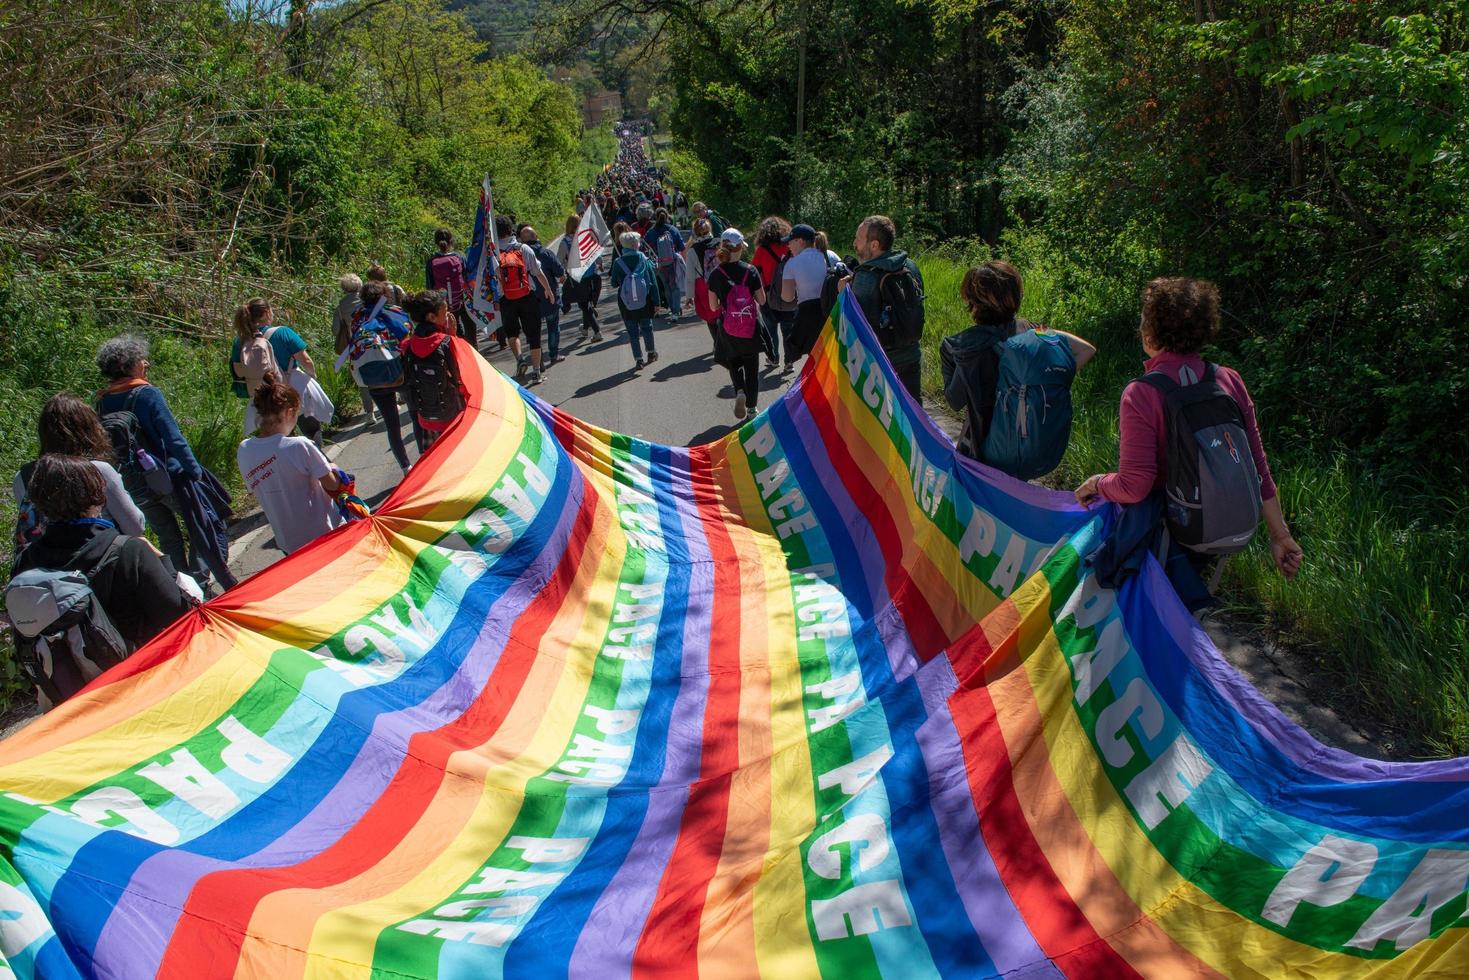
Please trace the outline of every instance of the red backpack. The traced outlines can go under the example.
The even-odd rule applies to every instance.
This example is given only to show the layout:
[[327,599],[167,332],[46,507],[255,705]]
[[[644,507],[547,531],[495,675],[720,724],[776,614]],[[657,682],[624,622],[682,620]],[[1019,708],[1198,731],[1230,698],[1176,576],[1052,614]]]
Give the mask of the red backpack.
[[450,309],[458,309],[462,304],[466,288],[463,264],[458,255],[450,252],[434,255],[429,264],[431,288],[444,291],[447,295],[447,301]]
[[529,272],[522,253],[518,246],[513,246],[500,252],[500,278],[503,298],[509,300],[517,300],[530,295],[531,291]]

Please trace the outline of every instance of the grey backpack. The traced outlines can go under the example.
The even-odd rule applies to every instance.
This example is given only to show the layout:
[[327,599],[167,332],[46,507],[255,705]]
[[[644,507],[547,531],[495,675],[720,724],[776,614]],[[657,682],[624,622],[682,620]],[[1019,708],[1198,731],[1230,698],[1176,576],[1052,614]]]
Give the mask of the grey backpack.
[[1260,482],[1238,402],[1215,381],[1215,366],[1207,363],[1202,378],[1183,386],[1162,373],[1151,372],[1138,379],[1163,394],[1167,463],[1164,483],[1166,524],[1171,538],[1183,547],[1207,555],[1228,555],[1242,550],[1248,545],[1261,518]]
[[91,587],[91,578],[115,560],[127,538],[119,534],[90,571],[32,569],[16,574],[5,591],[6,610],[15,630],[17,662],[36,687],[43,709],[65,701],[98,675],[125,659],[132,651],[105,612]]

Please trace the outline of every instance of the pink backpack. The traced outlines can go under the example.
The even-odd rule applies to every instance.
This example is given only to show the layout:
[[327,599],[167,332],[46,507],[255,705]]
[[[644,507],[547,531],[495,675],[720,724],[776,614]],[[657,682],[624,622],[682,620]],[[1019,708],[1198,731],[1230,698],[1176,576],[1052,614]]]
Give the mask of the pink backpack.
[[758,323],[758,308],[748,284],[749,269],[739,282],[731,281],[731,287],[723,302],[723,328],[731,337],[745,339],[755,336]]

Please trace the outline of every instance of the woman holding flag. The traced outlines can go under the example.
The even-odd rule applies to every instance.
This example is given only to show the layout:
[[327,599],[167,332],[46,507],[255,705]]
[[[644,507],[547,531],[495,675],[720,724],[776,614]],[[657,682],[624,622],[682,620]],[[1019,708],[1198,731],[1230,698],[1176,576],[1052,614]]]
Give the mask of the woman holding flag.
[[[589,263],[582,257],[580,230],[584,224],[594,224],[589,215],[600,216],[595,208],[587,208],[581,217],[573,214],[566,219],[563,235],[557,244],[556,255],[568,272],[562,294],[562,313],[569,313],[573,303],[579,306],[582,314],[582,327],[583,337],[590,330],[592,341],[600,341],[602,336],[596,310],[602,287],[602,279],[595,256]],[[579,280],[573,273],[574,268],[582,270]],[[595,237],[595,230],[589,228],[591,235]],[[600,241],[597,248],[591,250],[600,252]]]

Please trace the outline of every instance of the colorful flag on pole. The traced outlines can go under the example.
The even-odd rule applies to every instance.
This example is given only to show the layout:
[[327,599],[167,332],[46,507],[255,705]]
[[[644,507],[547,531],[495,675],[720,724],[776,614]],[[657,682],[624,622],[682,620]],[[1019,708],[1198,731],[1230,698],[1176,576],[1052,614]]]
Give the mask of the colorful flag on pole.
[[493,199],[489,175],[483,178],[480,205],[476,214],[473,241],[465,262],[470,274],[469,288],[470,296],[465,306],[466,313],[477,321],[481,333],[493,332],[498,326],[498,305],[497,253],[494,231]]
[[0,976],[38,977],[518,977],[903,978],[1177,977],[1458,978],[1469,976],[1469,759],[1406,763],[1371,761],[1322,745],[1279,713],[1218,653],[1151,558],[1116,591],[1102,586],[1088,561],[1116,516],[963,459],[904,390],[848,290],[794,385],[753,420],[705,447],[664,447],[587,425],[517,387],[454,339],[468,406],[375,513],[337,529],[190,614],[83,692],[0,744]]

